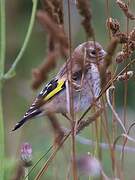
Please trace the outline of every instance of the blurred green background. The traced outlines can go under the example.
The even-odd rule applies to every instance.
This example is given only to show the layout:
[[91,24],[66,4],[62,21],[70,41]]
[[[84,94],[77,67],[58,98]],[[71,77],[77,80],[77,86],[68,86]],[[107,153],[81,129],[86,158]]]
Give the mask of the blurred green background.
[[[29,142],[33,148],[33,162],[36,162],[47,150],[50,145],[53,141],[53,134],[50,130],[50,125],[48,120],[46,117],[40,118],[30,121],[22,128],[12,133],[10,131],[16,123],[22,117],[37,93],[40,89],[36,92],[33,92],[31,88],[32,77],[31,73],[32,69],[38,66],[42,62],[46,55],[47,51],[47,32],[44,32],[42,28],[37,21],[36,21],[30,41],[23,57],[17,67],[16,76],[6,82],[3,93],[4,93],[3,99],[4,107],[4,118],[6,138],[6,175],[5,180],[11,179],[15,172],[16,162],[20,159],[19,152],[20,145],[24,142]],[[7,29],[6,33],[7,41],[6,66],[6,72],[10,67],[18,53],[21,47],[25,37],[29,23],[32,5],[32,2],[27,0],[20,1],[16,0],[6,1],[6,16],[7,24],[6,22]],[[96,37],[96,40],[102,44],[105,50],[109,41],[108,32],[106,28],[106,21],[108,14],[106,7],[106,1],[100,0],[91,0],[93,19],[93,24]],[[63,180],[66,176],[71,152],[69,144],[70,144],[70,140],[67,141],[62,149],[57,155],[57,157],[49,168],[47,174],[41,179],[49,180],[54,179]],[[79,15],[75,5],[75,0],[71,0],[71,20],[72,44],[74,48],[79,44],[85,41],[86,39],[84,31],[81,25],[81,18]],[[135,84],[133,79],[128,82],[128,95],[127,99],[128,105],[128,124],[129,124],[135,120],[135,114],[134,110],[135,106]],[[121,25],[121,30],[126,32],[126,19],[115,2],[115,0],[111,0],[109,3],[109,15],[114,18],[117,18]],[[134,153],[126,153],[125,158],[125,179],[135,179],[135,171],[134,173],[135,160]],[[124,86],[122,82],[116,84],[116,100],[117,110],[122,116],[123,110]],[[108,150],[103,150],[102,161],[103,168],[108,176],[112,176],[110,155]],[[77,154],[81,155],[93,151],[91,146],[81,144],[77,142]],[[68,30],[67,0],[63,1],[64,7],[65,29],[67,32]],[[83,131],[81,135],[87,138],[92,137],[92,128],[90,127]],[[32,180],[45,161],[44,158],[35,169],[30,178]],[[54,76],[60,66],[64,61],[61,60],[56,69],[51,72],[49,76],[48,81]],[[69,126],[67,122],[63,121],[62,116],[58,116],[61,123],[65,126]],[[131,8],[134,12],[135,6],[135,1],[131,1]],[[111,116],[108,116],[110,121],[110,134],[111,132]],[[134,128],[131,133],[133,138],[135,134]],[[87,179],[89,178],[82,175],[80,179]],[[130,23],[131,28],[135,23]],[[128,143],[128,145],[135,146],[131,143]],[[111,114],[109,110],[107,114]],[[118,152],[118,160],[120,154]],[[40,9],[40,2],[38,7]]]

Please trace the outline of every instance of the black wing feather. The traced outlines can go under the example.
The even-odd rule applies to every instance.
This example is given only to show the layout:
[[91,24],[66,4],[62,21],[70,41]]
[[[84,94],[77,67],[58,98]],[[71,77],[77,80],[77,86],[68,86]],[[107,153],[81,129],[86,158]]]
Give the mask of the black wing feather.
[[18,122],[15,126],[12,131],[14,131],[21,127],[24,123],[33,117],[39,115],[41,112],[42,111],[38,109],[36,110],[31,113],[24,116],[21,120],[21,121]]
[[23,118],[16,124],[12,131],[14,131],[21,127],[22,125],[30,119],[40,114],[41,113],[43,112],[39,109],[41,105],[42,105],[46,102],[44,100],[45,96],[47,96],[51,91],[57,87],[57,82],[58,80],[56,79],[54,79],[48,83],[39,94],[35,100],[32,104],[29,109],[25,114]]

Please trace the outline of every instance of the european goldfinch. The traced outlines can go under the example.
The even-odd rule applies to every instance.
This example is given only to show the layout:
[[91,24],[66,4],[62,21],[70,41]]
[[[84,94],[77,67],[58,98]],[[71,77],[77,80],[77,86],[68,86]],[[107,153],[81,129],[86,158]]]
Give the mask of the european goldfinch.
[[92,103],[95,98],[99,96],[100,90],[100,76],[98,68],[98,64],[103,63],[104,57],[106,53],[103,49],[101,45],[99,43],[91,41],[89,41],[81,44],[74,50],[71,56],[63,66],[55,77],[55,78],[50,81],[43,89],[36,98],[22,119],[15,126],[13,130],[14,131],[19,128],[27,121],[34,117],[42,115],[44,115],[49,112],[54,113],[60,113],[64,114],[69,113],[68,106],[68,98],[70,97],[67,97],[68,83],[72,83],[73,99],[73,103],[74,111],[77,112],[82,110],[86,110]]

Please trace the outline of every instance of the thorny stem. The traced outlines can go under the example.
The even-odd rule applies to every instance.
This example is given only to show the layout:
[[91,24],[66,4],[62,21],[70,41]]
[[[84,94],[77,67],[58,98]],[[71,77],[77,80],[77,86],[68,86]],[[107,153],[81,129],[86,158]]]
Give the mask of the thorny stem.
[[[6,53],[6,25],[5,20],[6,22],[5,13],[5,0],[0,0],[0,24],[1,28],[0,37],[0,79],[3,76],[4,72],[5,55]],[[0,179],[3,180],[4,180],[4,155],[5,157],[4,150],[4,124],[3,117],[2,100],[2,80],[0,80]]]
[[33,1],[32,14],[31,12],[31,17],[28,29],[26,35],[25,40],[24,38],[24,42],[20,51],[13,63],[8,71],[4,76],[3,78],[6,79],[12,78],[14,76],[16,68],[17,65],[23,56],[29,42],[32,32],[35,20],[36,11],[37,7],[37,4],[38,0],[33,0],[32,3]]

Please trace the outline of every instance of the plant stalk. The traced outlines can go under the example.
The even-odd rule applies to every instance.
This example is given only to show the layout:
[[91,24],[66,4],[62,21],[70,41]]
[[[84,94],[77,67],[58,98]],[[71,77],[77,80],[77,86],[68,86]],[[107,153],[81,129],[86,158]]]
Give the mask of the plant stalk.
[[27,31],[26,36],[24,40],[23,44],[19,53],[13,63],[8,71],[4,76],[4,79],[8,79],[13,77],[15,74],[16,67],[19,62],[23,56],[29,42],[32,32],[35,20],[35,17],[37,8],[38,0],[33,0],[33,2],[32,0],[33,4],[31,16],[29,26]]
[[29,175],[29,172],[28,167],[25,167],[25,180],[29,180],[28,173]]
[[4,180],[4,161],[5,157],[4,159],[5,155],[4,150],[5,149],[4,144],[4,126],[3,115],[2,100],[2,84],[0,81],[0,180]]
[[[2,75],[3,77],[4,71],[4,67],[6,51],[6,26],[5,9],[5,0],[0,0],[0,28],[1,26],[0,33],[0,79],[1,79]],[[4,142],[4,125],[3,116],[2,99],[2,89],[3,83],[2,85],[2,80],[0,80],[0,174],[0,180],[4,180],[4,162],[5,156],[4,149],[5,151]]]

